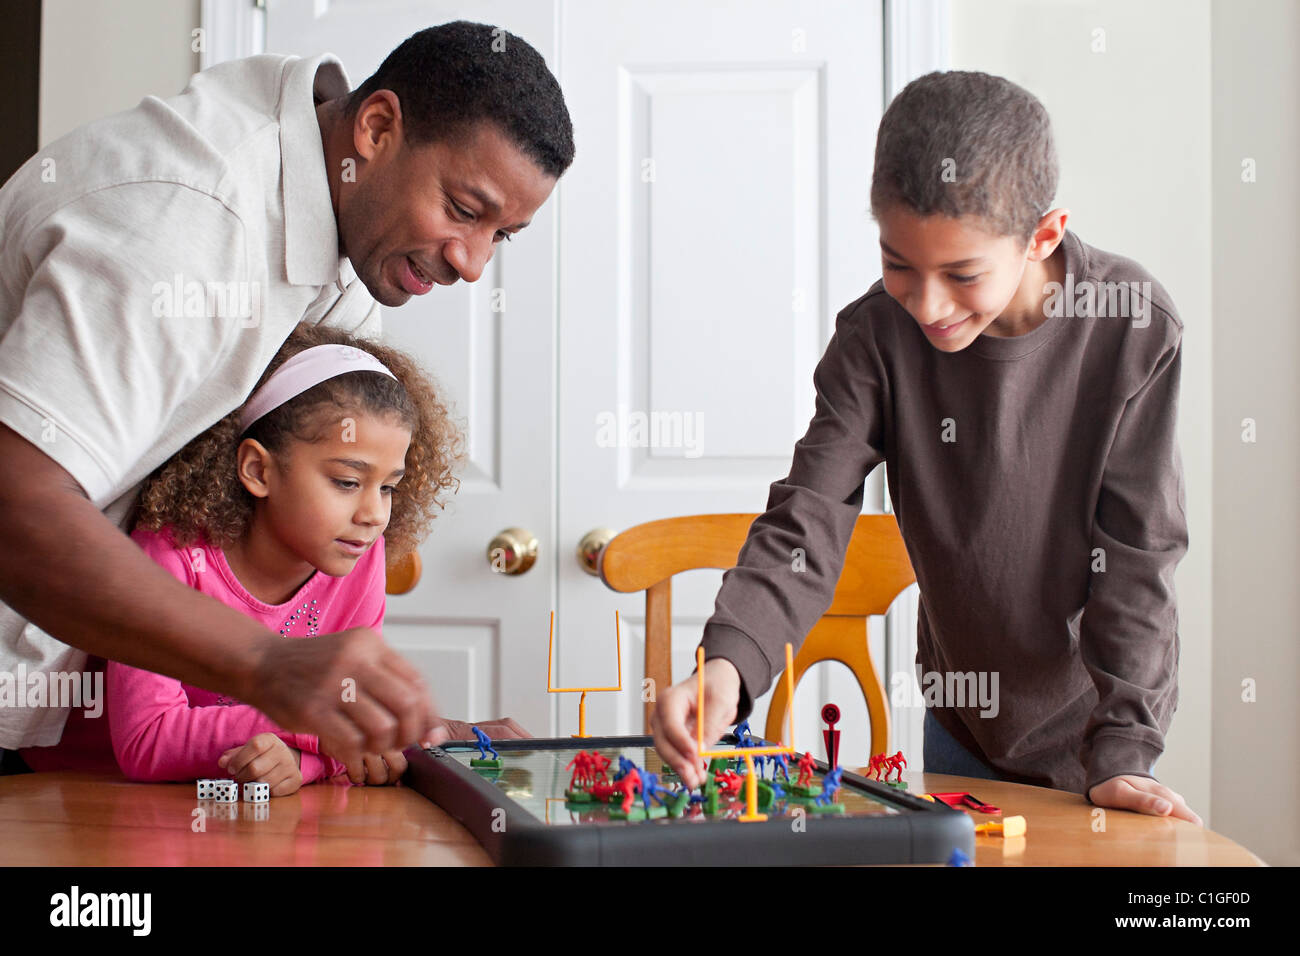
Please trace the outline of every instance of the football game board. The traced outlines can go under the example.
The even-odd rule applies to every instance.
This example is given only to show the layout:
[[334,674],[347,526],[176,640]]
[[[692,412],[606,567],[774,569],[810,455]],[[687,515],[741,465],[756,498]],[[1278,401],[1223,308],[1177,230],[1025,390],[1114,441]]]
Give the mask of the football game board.
[[[974,831],[969,816],[944,805],[921,800],[886,784],[845,772],[832,795],[821,795],[828,768],[820,761],[805,786],[797,786],[793,763],[786,778],[773,760],[756,769],[764,788],[766,821],[741,822],[746,798],[734,785],[746,773],[744,760],[714,760],[717,781],[730,780],[732,786],[710,787],[710,802],[702,791],[688,796],[678,777],[661,760],[648,736],[495,740],[500,766],[470,766],[480,755],[475,741],[450,742],[438,748],[409,750],[406,782],[467,826],[497,864],[548,865],[779,865],[947,862],[954,848],[974,857]],[[637,797],[596,798],[573,789],[573,763],[579,752],[600,754],[612,771],[628,760],[644,776],[655,775],[666,796],[659,803]],[[632,804],[631,820],[622,816],[622,807]],[[735,748],[734,736],[719,746]],[[648,818],[639,819],[646,805]]]

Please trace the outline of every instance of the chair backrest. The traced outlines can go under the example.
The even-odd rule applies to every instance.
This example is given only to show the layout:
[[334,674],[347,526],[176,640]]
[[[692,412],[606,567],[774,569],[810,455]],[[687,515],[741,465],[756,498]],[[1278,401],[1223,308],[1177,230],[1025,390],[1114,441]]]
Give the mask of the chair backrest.
[[[883,685],[870,657],[867,640],[867,616],[884,614],[900,592],[916,580],[893,515],[862,515],[857,520],[830,608],[800,645],[793,664],[795,685],[810,666],[822,660],[839,660],[854,672],[866,700],[872,728],[872,754],[888,750],[889,720]],[[671,592],[673,575],[688,570],[705,568],[726,569],[734,566],[756,514],[723,514],[669,518],[638,525],[619,534],[604,548],[600,560],[600,576],[611,589],[622,592],[646,591],[645,676],[655,681],[654,688],[671,686]],[[771,740],[779,739],[786,706],[784,682],[777,680],[764,735]],[[654,704],[648,701],[644,713],[647,728]]]

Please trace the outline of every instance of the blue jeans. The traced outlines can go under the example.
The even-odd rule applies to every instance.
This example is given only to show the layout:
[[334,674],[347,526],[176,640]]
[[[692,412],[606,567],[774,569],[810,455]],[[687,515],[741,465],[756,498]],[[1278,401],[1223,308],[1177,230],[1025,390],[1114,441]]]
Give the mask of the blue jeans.
[[961,745],[939,722],[928,707],[924,719],[924,740],[923,751],[925,772],[947,774],[993,780],[1002,779],[995,771]]

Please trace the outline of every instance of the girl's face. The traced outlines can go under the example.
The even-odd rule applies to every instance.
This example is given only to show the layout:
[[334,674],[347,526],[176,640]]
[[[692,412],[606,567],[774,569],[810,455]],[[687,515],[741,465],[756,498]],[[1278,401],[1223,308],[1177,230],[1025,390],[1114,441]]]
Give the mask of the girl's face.
[[247,438],[239,450],[239,475],[248,491],[259,499],[250,533],[261,539],[244,550],[257,554],[265,572],[290,574],[304,562],[330,576],[345,577],[385,530],[390,519],[392,494],[402,475],[411,433],[397,418],[347,412],[326,430],[324,439],[316,443],[292,441],[285,454],[271,455],[259,443]]

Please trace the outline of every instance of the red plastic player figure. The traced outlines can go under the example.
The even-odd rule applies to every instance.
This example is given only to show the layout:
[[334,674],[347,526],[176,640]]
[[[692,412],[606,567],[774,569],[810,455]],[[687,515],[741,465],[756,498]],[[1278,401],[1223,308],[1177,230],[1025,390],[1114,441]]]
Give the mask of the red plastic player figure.
[[593,785],[598,781],[604,782],[608,780],[607,771],[611,763],[610,759],[597,752],[594,751],[589,754],[589,765],[590,779]]
[[886,770],[885,779],[888,782],[890,771],[896,772],[898,781],[901,781],[901,769],[906,766],[906,761],[901,751],[890,757],[884,759],[884,766]]
[[715,783],[720,793],[725,793],[732,796],[739,794],[743,783],[743,778],[738,774],[731,770],[721,770],[715,776]]
[[809,753],[804,753],[800,758],[797,764],[799,773],[796,782],[797,786],[805,787],[811,785],[811,776],[815,769],[815,758]]
[[570,790],[586,789],[592,782],[592,766],[591,757],[595,755],[579,751],[566,767],[573,770],[569,786]]
[[641,791],[641,781],[640,776],[636,769],[633,769],[613,784],[613,793],[623,793],[622,810],[625,815],[630,813],[634,796]]

